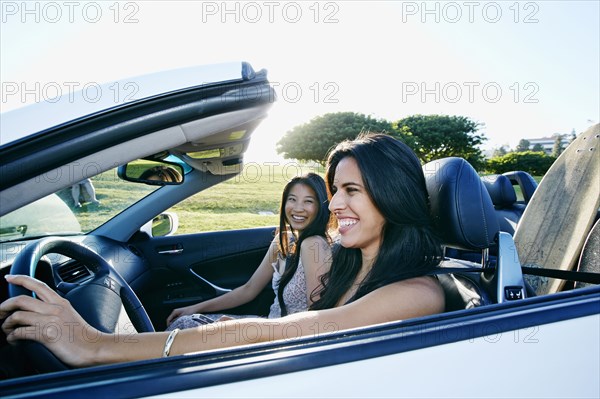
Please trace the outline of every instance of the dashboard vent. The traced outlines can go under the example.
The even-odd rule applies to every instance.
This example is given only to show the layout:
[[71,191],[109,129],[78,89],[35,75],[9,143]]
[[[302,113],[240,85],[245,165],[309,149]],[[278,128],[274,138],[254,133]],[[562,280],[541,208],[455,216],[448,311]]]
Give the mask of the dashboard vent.
[[67,283],[71,283],[78,282],[92,275],[85,265],[79,262],[73,262],[61,266],[58,271],[59,276],[63,281]]

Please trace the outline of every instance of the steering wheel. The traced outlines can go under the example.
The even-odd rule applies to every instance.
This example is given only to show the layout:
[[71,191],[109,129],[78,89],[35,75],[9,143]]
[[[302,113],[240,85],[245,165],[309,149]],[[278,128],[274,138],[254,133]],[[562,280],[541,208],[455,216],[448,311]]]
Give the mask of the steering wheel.
[[[48,237],[29,244],[18,254],[12,265],[10,273],[35,277],[36,266],[42,257],[50,253],[61,254],[86,265],[92,271],[92,278],[79,283],[69,283],[61,282],[57,284],[56,292],[68,300],[78,313],[93,327],[103,332],[114,333],[117,327],[122,308],[124,308],[134,327],[138,332],[153,332],[154,328],[147,313],[139,300],[129,285],[107,261],[94,251],[82,244],[67,239],[55,237]],[[45,372],[64,370],[70,368],[56,358],[43,344],[31,341],[23,341],[22,346],[27,357],[38,371]],[[35,296],[32,292],[20,286],[8,284],[9,297],[24,295]]]

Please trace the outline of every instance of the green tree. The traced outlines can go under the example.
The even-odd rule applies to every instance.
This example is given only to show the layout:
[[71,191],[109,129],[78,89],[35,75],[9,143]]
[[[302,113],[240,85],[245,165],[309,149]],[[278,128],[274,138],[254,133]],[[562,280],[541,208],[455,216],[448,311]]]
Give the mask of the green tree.
[[347,112],[331,113],[316,117],[307,123],[295,127],[290,130],[278,141],[276,149],[278,153],[283,155],[287,159],[296,159],[302,161],[314,161],[324,164],[328,152],[333,146],[346,139],[355,139],[359,133],[366,131],[394,133],[390,122],[382,119],[377,119],[359,113]]
[[530,143],[529,140],[525,139],[521,139],[518,144],[516,148],[515,147],[515,152],[520,152],[529,151],[530,147]]
[[559,134],[556,134],[554,143],[551,155],[555,157],[558,157],[563,151],[564,150],[562,140],[563,142],[563,135]]
[[577,138],[577,134],[575,129],[573,128],[569,136],[569,144],[571,143]]
[[436,115],[413,115],[397,121],[394,125],[397,136],[404,137],[407,144],[411,146],[423,163],[440,158],[454,156],[464,158],[478,170],[483,164],[483,155],[478,146],[487,139],[482,134],[478,134],[480,124],[466,117],[460,116]]
[[512,152],[500,157],[491,157],[486,163],[486,172],[501,174],[509,171],[520,170],[525,171],[533,175],[540,176],[544,175],[556,158],[550,156],[543,152],[525,151],[521,152]]
[[532,148],[531,150],[535,152],[541,152],[545,151],[542,145],[538,143],[536,143]]
[[492,155],[493,157],[497,157],[505,155],[508,153],[507,147],[504,145],[501,146],[494,149]]

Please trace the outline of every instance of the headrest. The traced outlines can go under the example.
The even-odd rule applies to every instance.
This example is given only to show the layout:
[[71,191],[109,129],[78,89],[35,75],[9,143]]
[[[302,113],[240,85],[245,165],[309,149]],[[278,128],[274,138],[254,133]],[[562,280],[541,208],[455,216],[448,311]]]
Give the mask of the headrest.
[[471,165],[462,158],[451,157],[429,162],[423,166],[433,219],[436,230],[443,240],[444,245],[465,250],[481,250],[494,245],[494,239],[499,229],[493,204],[488,193],[476,172]]
[[538,185],[531,175],[523,171],[509,171],[502,174],[511,180],[511,184],[516,184],[520,186],[524,201],[526,205],[531,198]]
[[503,175],[499,175],[495,175],[483,176],[481,179],[491,198],[492,202],[496,208],[503,208],[512,206],[517,200],[516,194],[513,186],[509,178]]

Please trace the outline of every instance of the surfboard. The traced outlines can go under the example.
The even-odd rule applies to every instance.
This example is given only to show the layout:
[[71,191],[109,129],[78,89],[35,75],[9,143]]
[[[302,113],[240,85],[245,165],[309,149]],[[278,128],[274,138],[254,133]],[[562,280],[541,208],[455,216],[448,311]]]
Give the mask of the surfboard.
[[[600,220],[597,220],[591,230],[586,239],[576,271],[594,273],[600,273]],[[577,282],[575,284],[575,288],[584,288],[593,284]]]
[[[521,266],[570,270],[576,265],[584,243],[600,204],[600,124],[596,124],[577,137],[554,162],[545,175],[534,193],[517,226],[514,236],[515,245]],[[524,277],[539,296],[560,291],[564,284],[564,280],[527,275]]]

